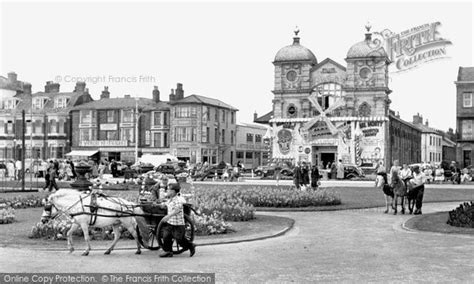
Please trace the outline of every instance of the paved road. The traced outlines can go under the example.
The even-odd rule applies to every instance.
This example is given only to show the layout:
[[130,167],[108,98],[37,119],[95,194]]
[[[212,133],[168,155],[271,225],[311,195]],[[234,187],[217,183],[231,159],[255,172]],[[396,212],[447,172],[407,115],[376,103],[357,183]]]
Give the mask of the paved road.
[[[277,238],[247,243],[198,247],[197,253],[192,259],[186,254],[168,259],[158,259],[157,252],[147,251],[137,257],[132,251],[115,251],[107,257],[102,252],[94,251],[87,257],[81,257],[79,250],[74,253],[37,251],[8,248],[0,248],[0,267],[3,272],[134,272],[214,272],[218,282],[316,282],[443,282],[474,282],[474,237],[468,236],[406,231],[401,226],[403,222],[412,216],[383,214],[380,209],[369,209],[326,212],[293,212],[265,213],[290,217],[296,220],[295,227],[285,235]],[[450,203],[424,205],[424,213],[436,211],[446,211],[456,207],[458,202]]]

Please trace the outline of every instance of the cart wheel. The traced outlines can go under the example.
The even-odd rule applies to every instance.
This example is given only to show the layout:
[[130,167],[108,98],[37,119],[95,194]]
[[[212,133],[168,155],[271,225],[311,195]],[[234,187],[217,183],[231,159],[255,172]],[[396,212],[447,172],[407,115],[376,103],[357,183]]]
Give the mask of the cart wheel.
[[[140,232],[138,224],[136,227],[136,230],[138,238],[138,242],[145,248],[151,250],[158,250],[160,247],[159,243],[157,239],[156,234],[158,228],[158,224],[154,225],[149,225],[148,228],[148,232]],[[148,235],[148,240],[146,243],[143,239],[141,234],[147,233]]]
[[[188,241],[189,242],[193,242],[194,238],[194,236],[195,226],[193,221],[188,215],[184,215],[185,223],[185,237]],[[164,241],[162,235],[163,235],[162,228],[164,223],[160,222],[157,229],[158,231],[158,242],[159,246],[163,248]],[[173,240],[172,251],[173,249],[173,254],[180,254],[187,250],[179,246],[175,240]]]

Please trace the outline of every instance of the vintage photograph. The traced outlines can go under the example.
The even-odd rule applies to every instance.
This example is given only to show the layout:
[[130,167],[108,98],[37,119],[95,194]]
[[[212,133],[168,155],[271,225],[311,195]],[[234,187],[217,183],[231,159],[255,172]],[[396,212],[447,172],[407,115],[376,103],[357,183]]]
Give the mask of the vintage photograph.
[[474,120],[473,3],[469,1],[379,1],[256,1],[16,1],[0,0],[0,283],[419,283],[465,283],[474,282]]

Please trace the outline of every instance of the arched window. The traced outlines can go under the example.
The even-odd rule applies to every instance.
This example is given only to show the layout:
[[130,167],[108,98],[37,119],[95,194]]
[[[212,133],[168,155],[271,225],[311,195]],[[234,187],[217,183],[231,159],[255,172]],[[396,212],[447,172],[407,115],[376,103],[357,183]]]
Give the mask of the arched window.
[[359,116],[367,117],[370,116],[371,112],[371,108],[369,104],[365,102],[359,106]]
[[326,109],[331,105],[334,104],[335,101],[342,97],[342,86],[336,83],[322,83],[314,88],[314,90],[317,94],[318,102],[324,111]]

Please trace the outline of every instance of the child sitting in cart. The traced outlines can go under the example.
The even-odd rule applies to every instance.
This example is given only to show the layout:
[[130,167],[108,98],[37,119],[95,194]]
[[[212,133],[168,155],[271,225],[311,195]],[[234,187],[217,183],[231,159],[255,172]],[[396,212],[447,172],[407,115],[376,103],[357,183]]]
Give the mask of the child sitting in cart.
[[187,201],[178,194],[181,188],[179,183],[173,183],[168,186],[166,193],[168,200],[166,203],[167,209],[167,214],[161,221],[163,223],[163,239],[164,243],[163,246],[164,253],[160,254],[160,257],[173,257],[172,246],[174,238],[178,244],[185,249],[189,249],[191,258],[195,253],[195,245],[187,240],[185,237],[185,225],[183,204]]

